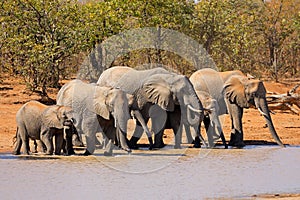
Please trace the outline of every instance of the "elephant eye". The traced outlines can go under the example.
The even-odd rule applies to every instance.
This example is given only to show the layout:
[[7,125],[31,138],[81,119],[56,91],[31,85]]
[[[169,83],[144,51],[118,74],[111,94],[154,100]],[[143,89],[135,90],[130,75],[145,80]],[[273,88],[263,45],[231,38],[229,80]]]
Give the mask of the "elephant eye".
[[110,102],[109,105],[110,108],[113,108],[114,107],[114,103],[112,102]]

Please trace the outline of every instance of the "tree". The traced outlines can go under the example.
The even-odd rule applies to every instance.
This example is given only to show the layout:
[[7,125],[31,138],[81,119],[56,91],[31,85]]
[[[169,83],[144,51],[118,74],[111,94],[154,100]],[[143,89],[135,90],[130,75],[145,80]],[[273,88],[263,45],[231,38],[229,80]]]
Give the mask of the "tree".
[[42,95],[47,96],[47,87],[58,87],[60,78],[68,70],[64,66],[64,62],[78,52],[80,43],[80,33],[77,29],[79,21],[78,10],[78,4],[72,0],[43,0],[39,1],[33,0],[17,0],[19,1],[8,0],[2,4],[1,10],[2,16],[1,24],[5,37],[5,41],[1,50],[1,54],[5,54],[8,62],[6,64],[11,65],[12,71],[21,75],[24,79],[26,83],[31,90],[40,90]]
[[[273,1],[265,2],[261,8],[258,14],[257,21],[257,32],[261,34],[262,36],[260,52],[263,54],[261,64],[269,71],[276,81],[278,81],[279,77],[292,69],[292,74],[296,73],[294,71],[299,65],[299,61],[297,57],[299,57],[299,37],[299,33],[297,33],[294,25],[299,14],[299,2],[295,1],[289,1],[277,0]],[[298,63],[294,63],[295,59],[298,60]]]

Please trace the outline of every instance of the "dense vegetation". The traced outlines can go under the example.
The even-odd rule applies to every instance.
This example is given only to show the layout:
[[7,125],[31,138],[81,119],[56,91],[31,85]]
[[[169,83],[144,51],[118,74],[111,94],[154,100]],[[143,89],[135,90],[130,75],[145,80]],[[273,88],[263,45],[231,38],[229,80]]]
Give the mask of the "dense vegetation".
[[[183,0],[154,0],[150,1],[130,0],[81,1],[69,0],[8,0],[0,2],[0,63],[1,67],[0,74],[6,72],[23,77],[31,90],[39,90],[46,96],[47,87],[57,87],[61,79],[69,76],[78,70],[79,65],[92,49],[109,37],[127,30],[134,28],[152,27],[176,30],[192,38],[201,44],[211,56],[220,70],[239,69],[257,76],[266,76],[276,80],[282,77],[300,77],[300,4],[298,0],[273,0],[269,1],[255,0],[203,0],[196,3]],[[149,49],[142,49],[129,52],[115,60],[111,65],[125,65],[133,67],[145,63],[161,63],[177,69],[181,72],[189,75],[194,69],[190,67],[191,64],[174,53],[161,50]]]

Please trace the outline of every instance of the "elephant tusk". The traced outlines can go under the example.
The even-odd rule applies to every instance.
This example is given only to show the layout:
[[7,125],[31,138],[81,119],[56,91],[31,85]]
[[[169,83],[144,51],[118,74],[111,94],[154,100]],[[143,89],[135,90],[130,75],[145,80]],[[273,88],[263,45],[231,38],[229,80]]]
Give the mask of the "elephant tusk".
[[268,117],[266,116],[269,116],[261,110],[259,106],[258,108],[259,112],[264,116]]
[[263,116],[268,117],[268,115],[261,110],[259,102],[257,98],[255,98],[254,103],[255,101],[255,105],[259,111]]
[[130,113],[133,120],[136,125],[136,120],[135,115],[133,110],[132,109]]
[[192,105],[187,105],[188,108],[193,111],[199,113],[203,113],[203,109],[196,109],[191,106]]
[[67,136],[67,132],[66,131],[71,127],[67,126],[63,126],[63,137],[65,140]]

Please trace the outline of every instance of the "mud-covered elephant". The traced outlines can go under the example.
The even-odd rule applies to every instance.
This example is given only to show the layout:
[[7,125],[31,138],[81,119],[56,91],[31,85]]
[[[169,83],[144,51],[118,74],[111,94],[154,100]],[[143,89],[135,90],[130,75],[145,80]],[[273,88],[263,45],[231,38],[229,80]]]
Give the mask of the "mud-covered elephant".
[[204,120],[203,120],[205,127],[208,139],[208,144],[210,148],[214,147],[216,142],[220,137],[222,141],[226,149],[228,148],[223,132],[221,123],[218,115],[219,113],[219,107],[217,101],[211,97],[208,93],[204,91],[200,91],[196,90],[196,93],[204,108]]
[[50,106],[45,105],[37,101],[30,101],[23,105],[18,111],[16,115],[17,128],[16,135],[16,141],[15,148],[12,154],[19,155],[23,143],[24,154],[29,154],[30,147],[29,146],[29,139],[40,140],[42,141],[46,148],[46,154],[52,155],[54,150],[53,143],[53,136],[55,136],[55,154],[60,154],[63,145],[64,137],[67,141],[67,151],[72,150],[72,132],[67,130],[72,126],[73,122],[73,112],[71,107],[54,105]]
[[[160,148],[164,146],[162,139],[163,130],[169,126],[172,128],[175,134],[175,148],[180,148],[182,131],[184,125],[187,131],[192,130],[192,132],[194,139],[199,140],[199,138],[203,140],[199,130],[200,123],[203,119],[203,107],[197,96],[189,79],[185,76],[172,73],[162,68],[155,68],[147,70],[137,70],[127,67],[112,67],[101,74],[97,83],[100,85],[110,86],[119,88],[125,92],[134,95],[134,102],[132,106],[132,110],[139,110],[146,122],[151,118],[152,130],[154,133],[154,147]],[[143,131],[141,127],[137,125],[134,132],[133,136],[130,140],[131,145],[135,146]]]
[[245,146],[243,139],[243,130],[242,126],[243,108],[249,108],[251,104],[258,109],[265,119],[271,133],[276,142],[281,146],[284,146],[277,134],[271,118],[266,99],[266,90],[262,81],[251,78],[246,77],[242,72],[237,70],[235,71],[218,72],[210,68],[206,68],[197,71],[191,75],[190,79],[194,86],[195,90],[204,91],[208,92],[214,99],[216,99],[219,106],[219,115],[229,114],[231,119],[232,125],[231,136],[229,144],[231,146],[241,147]]
[[105,155],[112,155],[113,145],[116,138],[119,146],[124,150],[131,153],[131,150],[128,146],[126,137],[127,133],[127,123],[130,118],[130,107],[132,103],[133,96],[125,93],[121,90],[110,87],[101,87],[92,83],[85,83],[80,80],[72,80],[61,88],[57,96],[57,104],[71,106],[75,114],[74,116],[76,123],[74,124],[78,133],[85,135],[87,147],[85,153],[82,155],[89,155],[94,152],[95,148],[96,133],[102,132],[110,140],[106,146]]

